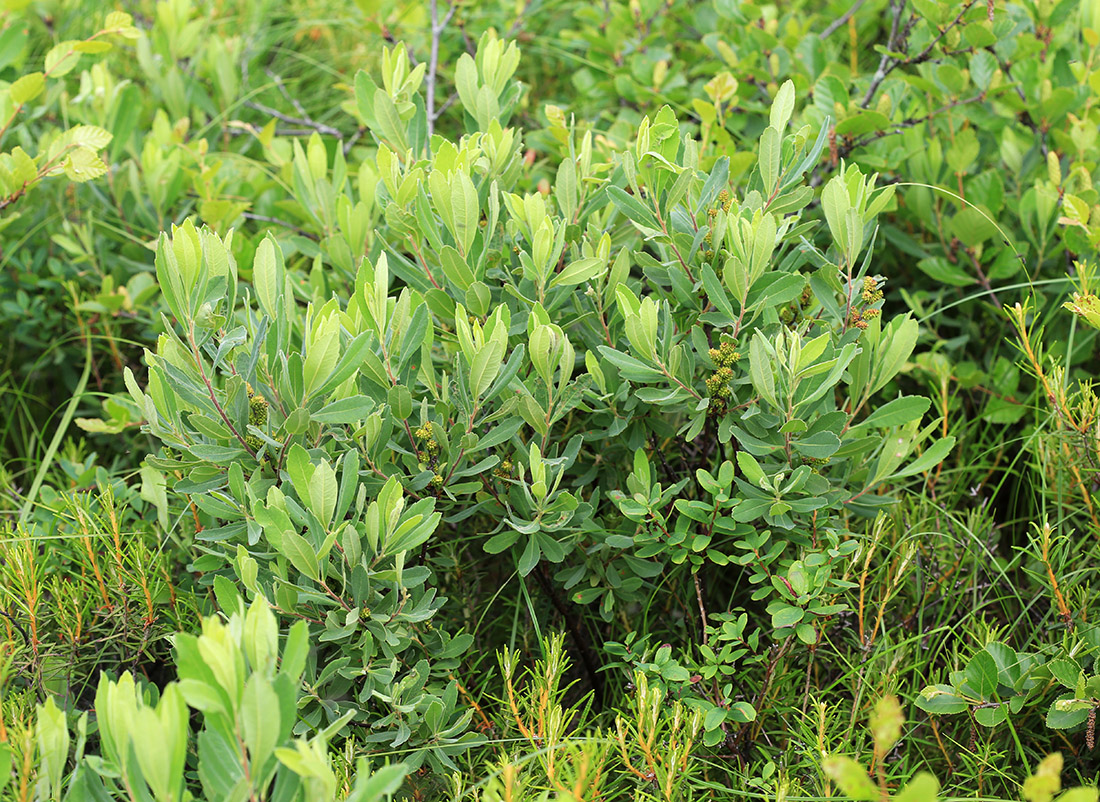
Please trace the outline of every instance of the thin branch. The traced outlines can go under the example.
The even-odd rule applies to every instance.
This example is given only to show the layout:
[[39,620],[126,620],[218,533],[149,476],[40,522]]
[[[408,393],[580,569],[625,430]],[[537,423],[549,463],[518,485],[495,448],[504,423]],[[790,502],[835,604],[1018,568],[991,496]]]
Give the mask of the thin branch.
[[275,217],[247,212],[242,212],[241,216],[247,219],[271,224],[286,228],[302,236],[315,241],[319,240],[318,235],[308,231],[288,221]]
[[[950,30],[960,25],[968,12],[977,4],[978,0],[968,0],[952,21],[943,27],[921,52],[914,56],[906,55],[904,59],[893,58],[887,53],[883,53],[869,89],[861,104],[861,108],[868,109],[883,80],[895,69],[903,64],[908,65],[920,64],[931,59],[932,52]],[[906,0],[900,0],[894,11],[890,37],[886,46],[886,51],[897,51],[899,44],[903,43],[917,20],[916,15],[911,16],[899,38],[898,31]]]
[[[867,109],[882,82],[886,77],[900,62],[891,59],[888,53],[883,53],[866,95],[861,104],[861,108]],[[894,0],[890,0],[890,9],[892,13],[891,31],[887,41],[886,50],[891,51],[895,49],[901,20],[907,0],[897,0],[896,5]]]
[[824,40],[841,27],[845,25],[848,21],[861,7],[866,0],[857,0],[846,12],[827,27],[823,32],[819,34],[819,39]]
[[430,0],[431,26],[431,40],[430,53],[427,71],[427,131],[429,139],[434,133],[435,122],[442,113],[442,109],[437,111],[435,104],[440,39],[441,35],[456,11],[456,5],[452,4],[441,21],[439,17],[438,0]]
[[248,101],[246,105],[251,108],[261,112],[281,121],[307,129],[306,133],[315,132],[340,139],[344,139],[344,133],[337,129],[322,123],[315,121],[308,117],[302,118],[290,116],[256,101]]
[[229,419],[223,407],[218,400],[213,386],[205,371],[203,360],[195,337],[194,322],[190,320],[187,334],[200,376],[208,391],[208,396],[222,420],[230,431],[237,439],[254,460],[258,453],[249,444]]

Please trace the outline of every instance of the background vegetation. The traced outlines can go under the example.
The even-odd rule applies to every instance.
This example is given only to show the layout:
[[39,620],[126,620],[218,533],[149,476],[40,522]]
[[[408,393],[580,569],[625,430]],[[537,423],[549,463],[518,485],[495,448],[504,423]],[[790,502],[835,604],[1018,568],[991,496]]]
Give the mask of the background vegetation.
[[1100,636],[1093,593],[1099,529],[1100,407],[1092,383],[1096,369],[1100,1],[913,0],[400,2],[135,0],[110,7],[84,0],[18,0],[0,10],[0,780],[2,799],[241,800],[992,799],[1065,800],[1096,800]]

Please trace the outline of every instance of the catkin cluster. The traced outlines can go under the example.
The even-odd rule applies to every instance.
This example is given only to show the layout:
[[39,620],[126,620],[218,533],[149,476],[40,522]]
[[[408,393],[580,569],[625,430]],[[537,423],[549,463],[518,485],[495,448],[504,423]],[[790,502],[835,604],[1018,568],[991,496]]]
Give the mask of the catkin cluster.
[[740,353],[736,351],[733,343],[729,341],[723,341],[719,347],[709,349],[709,355],[716,366],[716,370],[706,381],[707,392],[710,399],[708,411],[713,414],[721,414],[725,412],[732,393],[729,384],[733,377],[733,367],[740,358]]
[[[255,392],[251,385],[246,384],[246,389],[249,399],[249,425],[259,428],[263,428],[267,424],[268,402],[262,395]],[[263,441],[255,434],[247,433],[244,439],[249,448],[254,452],[259,452],[263,445]]]

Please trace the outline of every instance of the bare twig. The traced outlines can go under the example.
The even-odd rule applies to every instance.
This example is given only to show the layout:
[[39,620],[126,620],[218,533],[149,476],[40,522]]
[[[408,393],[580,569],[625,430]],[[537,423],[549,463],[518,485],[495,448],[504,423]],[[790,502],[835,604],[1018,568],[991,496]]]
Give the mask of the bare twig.
[[856,2],[841,16],[832,22],[823,32],[819,34],[819,39],[823,40],[827,38],[838,29],[846,24],[851,17],[861,8],[866,0],[856,0]]
[[340,130],[313,120],[307,114],[304,118],[293,117],[256,101],[248,101],[247,106],[281,121],[307,129],[307,133],[314,131],[323,135],[331,136],[343,140],[344,134]]
[[[894,58],[887,53],[883,53],[866,95],[861,104],[861,108],[868,108],[882,82],[893,70],[902,65],[913,65],[922,63],[931,59],[933,51],[950,30],[960,25],[968,12],[977,4],[978,0],[967,0],[954,19],[943,27],[921,52],[913,56],[906,55],[905,58]],[[893,13],[890,36],[885,50],[897,52],[899,44],[903,44],[910,30],[917,22],[916,14],[911,16],[903,30],[899,33],[906,0],[898,0],[897,5],[891,0],[891,6]]]
[[441,21],[439,17],[438,0],[430,0],[431,26],[431,42],[429,59],[427,71],[427,131],[429,139],[433,134],[436,121],[443,110],[436,110],[435,101],[440,39],[443,31],[455,13],[456,6],[451,4]]
[[522,24],[533,3],[533,0],[526,0],[523,9],[520,11],[510,27],[506,38],[514,38],[522,27]]
[[280,218],[248,212],[242,212],[242,216],[246,219],[272,224],[289,229],[302,236],[317,241],[319,238],[317,234],[308,231],[300,227],[295,224]]
[[[864,99],[861,104],[861,108],[868,108],[874,96],[882,82],[887,76],[900,62],[891,58],[887,53],[883,53]],[[907,0],[890,0],[889,7],[892,15],[891,30],[886,47],[887,51],[895,50],[901,21]]]
[[965,253],[969,258],[975,270],[980,283],[987,292],[995,305],[999,309],[1003,308],[988,278],[983,270],[979,261],[971,248],[966,248]]

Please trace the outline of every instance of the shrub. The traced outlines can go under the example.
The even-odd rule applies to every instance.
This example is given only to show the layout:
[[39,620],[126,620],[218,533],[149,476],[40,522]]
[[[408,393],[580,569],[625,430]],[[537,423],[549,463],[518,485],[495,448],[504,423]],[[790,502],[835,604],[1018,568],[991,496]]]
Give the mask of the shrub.
[[[790,83],[781,88],[761,141],[761,161],[746,186],[731,186],[725,157],[704,164],[669,108],[642,122],[631,148],[597,151],[591,137],[568,138],[553,194],[514,194],[520,136],[502,124],[516,93],[509,79],[519,56],[490,36],[458,66],[470,134],[455,143],[435,135],[425,156],[425,110],[414,98],[423,70],[411,70],[401,47],[385,53],[383,89],[361,75],[356,84],[361,111],[378,143],[377,158],[352,171],[315,141],[296,152],[295,172],[334,215],[329,248],[369,256],[303,285],[272,236],[255,247],[250,287],[239,284],[233,239],[184,223],[157,244],[157,278],[175,323],[146,355],[150,380],[143,390],[127,372],[132,400],[166,450],[147,461],[200,510],[202,554],[193,565],[232,607],[231,570],[250,593],[272,597],[279,613],[317,626],[316,671],[304,721],[315,727],[349,713],[375,731],[366,740],[421,749],[409,760],[450,768],[452,756],[474,743],[452,674],[472,638],[437,627],[431,547],[448,533],[471,533],[489,554],[508,554],[521,576],[535,574],[556,605],[589,606],[606,622],[642,605],[656,578],[689,591],[710,683],[696,687],[665,649],[649,669],[656,681],[679,687],[705,713],[710,746],[756,715],[751,703],[737,702],[722,661],[754,658],[759,637],[817,642],[847,586],[836,566],[856,548],[849,521],[890,504],[889,487],[936,466],[954,442],[919,427],[929,401],[908,395],[877,401],[914,349],[918,327],[908,317],[882,319],[883,278],[870,269],[876,216],[893,198],[853,167],[828,183],[821,195],[832,243],[824,252],[811,244],[813,225],[799,216],[814,195],[802,182],[826,141],[787,127],[795,99]],[[750,606],[754,621],[731,637],[753,643],[748,656],[709,649],[709,612],[729,589],[710,568],[731,565],[753,590],[736,601]],[[578,624],[573,633],[596,691],[602,682]],[[372,207],[381,221],[375,237],[366,237]],[[764,608],[771,624],[755,633]]]

